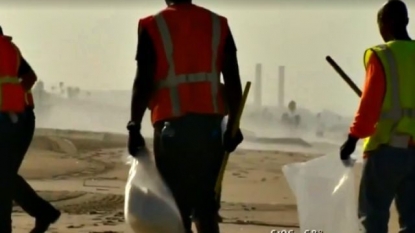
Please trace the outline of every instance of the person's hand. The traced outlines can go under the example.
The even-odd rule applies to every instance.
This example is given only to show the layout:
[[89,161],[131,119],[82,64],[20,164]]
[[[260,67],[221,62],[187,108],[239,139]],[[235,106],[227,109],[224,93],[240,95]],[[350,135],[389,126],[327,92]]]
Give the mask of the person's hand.
[[231,133],[232,134],[231,130],[226,130],[224,134],[223,141],[224,148],[226,152],[230,153],[234,151],[237,147],[243,140],[244,138],[242,133],[240,129],[238,129],[235,135],[232,137]]
[[145,141],[140,131],[140,127],[138,126],[133,122],[129,122],[129,124],[127,126],[128,132],[129,130],[128,148],[129,154],[134,157],[138,156],[141,154],[146,154],[144,153],[139,153],[147,148],[145,146]]
[[351,154],[355,151],[356,145],[359,139],[349,134],[347,139],[341,147],[340,150],[340,158],[343,163],[348,166],[350,163],[350,159]]

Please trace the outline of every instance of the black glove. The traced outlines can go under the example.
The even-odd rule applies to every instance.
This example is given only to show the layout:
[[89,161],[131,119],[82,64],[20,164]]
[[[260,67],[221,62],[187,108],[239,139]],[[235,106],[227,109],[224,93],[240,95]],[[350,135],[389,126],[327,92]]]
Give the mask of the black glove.
[[232,134],[231,130],[226,130],[223,137],[223,143],[225,151],[229,153],[234,152],[237,147],[243,140],[244,138],[242,133],[240,129],[238,129],[235,135],[232,138],[231,132]]
[[340,159],[344,162],[349,160],[352,153],[355,151],[356,145],[359,139],[351,135],[348,135],[348,138],[341,147],[340,150]]
[[140,132],[141,128],[133,122],[129,122],[127,126],[128,132],[129,130],[128,148],[129,154],[134,157],[142,153],[139,153],[140,151],[145,149],[145,141],[143,137]]

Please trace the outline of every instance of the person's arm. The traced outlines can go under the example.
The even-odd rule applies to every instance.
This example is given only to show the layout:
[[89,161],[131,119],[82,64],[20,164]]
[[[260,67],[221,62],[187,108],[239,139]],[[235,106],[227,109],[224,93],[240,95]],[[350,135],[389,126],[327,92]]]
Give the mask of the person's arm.
[[153,81],[155,73],[156,54],[153,43],[149,34],[146,30],[139,29],[138,36],[137,54],[136,55],[137,67],[136,74],[133,86],[133,89],[131,105],[131,119],[129,119],[140,127],[145,112],[148,106],[153,90]]
[[383,67],[379,59],[373,52],[369,59],[369,61],[366,70],[366,77],[364,86],[362,91],[362,95],[358,109],[353,122],[350,128],[350,135],[356,138],[360,139],[365,138],[371,136],[375,132],[375,128],[380,116],[383,103],[384,97],[386,90],[386,81],[384,72]]
[[225,93],[225,99],[229,112],[228,123],[227,125],[229,131],[233,126],[236,120],[237,116],[242,100],[242,88],[240,76],[239,72],[239,68],[237,56],[237,50],[230,28],[225,42],[224,49],[224,53],[222,67],[222,72],[224,81]]
[[30,65],[23,56],[21,56],[20,63],[18,71],[18,75],[21,80],[21,84],[23,87],[25,91],[27,91],[31,90],[37,80],[37,76],[33,70]]

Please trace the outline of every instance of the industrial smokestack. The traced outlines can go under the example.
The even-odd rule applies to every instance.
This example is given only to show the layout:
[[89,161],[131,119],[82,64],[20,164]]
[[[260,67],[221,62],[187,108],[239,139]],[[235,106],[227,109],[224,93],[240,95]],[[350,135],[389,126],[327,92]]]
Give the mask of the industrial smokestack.
[[284,90],[285,92],[285,66],[279,66],[278,86],[278,105],[280,108],[284,108],[284,104],[285,100],[284,99],[285,95]]
[[255,81],[254,85],[255,89],[254,94],[254,102],[256,107],[261,107],[262,105],[262,95],[261,91],[262,87],[262,64],[258,63],[257,65],[256,63],[255,76]]

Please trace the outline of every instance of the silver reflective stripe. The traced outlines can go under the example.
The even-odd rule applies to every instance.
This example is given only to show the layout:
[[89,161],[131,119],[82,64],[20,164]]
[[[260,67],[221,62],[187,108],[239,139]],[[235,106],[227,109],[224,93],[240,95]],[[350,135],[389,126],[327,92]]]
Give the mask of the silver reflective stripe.
[[389,85],[391,86],[391,103],[392,105],[389,111],[382,112],[380,120],[394,120],[394,127],[391,133],[391,139],[389,143],[390,146],[401,148],[407,148],[410,139],[410,135],[402,134],[396,132],[396,127],[400,120],[405,117],[415,118],[415,109],[403,109],[400,98],[400,90],[399,75],[398,66],[396,60],[392,51],[387,45],[379,45],[378,47],[382,49],[386,58],[388,64],[390,81]]
[[3,90],[1,86],[4,84],[10,84],[21,85],[20,81],[18,77],[8,76],[1,76],[0,79],[0,106],[4,105],[3,104],[3,94],[2,92]]
[[175,67],[173,55],[173,45],[169,30],[166,21],[160,13],[154,16],[162,39],[162,40],[169,68],[167,77],[164,79],[156,83],[157,90],[168,88],[169,90],[173,115],[177,116],[181,115],[181,111],[179,91],[178,89],[180,84],[187,84],[205,82],[210,82],[211,86],[212,103],[215,113],[219,113],[218,100],[217,96],[220,79],[219,73],[217,70],[216,64],[221,33],[220,26],[220,19],[216,14],[212,13],[212,23],[213,27],[212,36],[212,67],[210,73],[195,73],[176,75],[175,72]]

